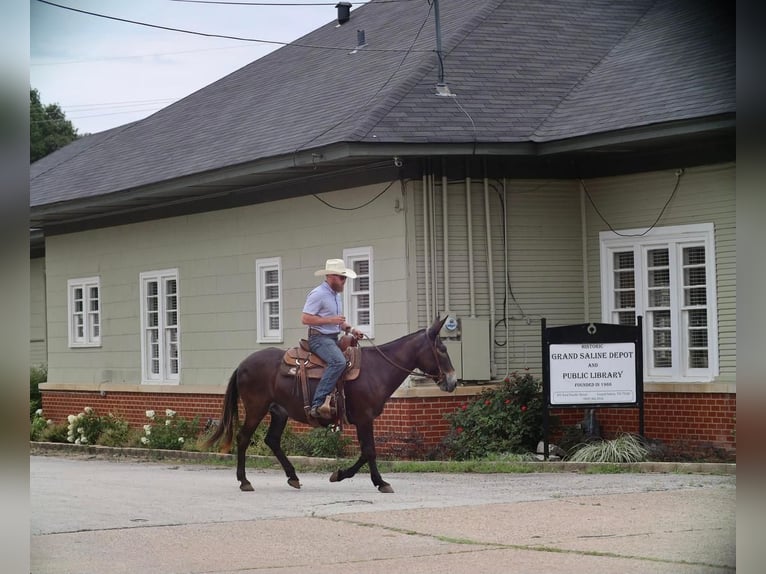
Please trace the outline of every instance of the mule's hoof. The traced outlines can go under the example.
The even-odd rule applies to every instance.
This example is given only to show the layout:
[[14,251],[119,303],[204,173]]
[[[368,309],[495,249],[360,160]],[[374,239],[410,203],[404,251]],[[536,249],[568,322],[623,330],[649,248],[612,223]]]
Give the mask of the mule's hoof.
[[394,491],[392,487],[388,484],[385,484],[378,487],[379,492],[384,493],[394,493]]
[[299,489],[301,488],[301,484],[299,480],[297,479],[288,479],[287,484],[288,482],[288,485],[294,488]]
[[240,486],[240,490],[244,492],[247,492],[254,491],[254,487],[253,489],[251,482],[242,482]]
[[340,470],[335,470],[330,477],[329,481],[332,482],[338,482],[341,480],[340,477]]

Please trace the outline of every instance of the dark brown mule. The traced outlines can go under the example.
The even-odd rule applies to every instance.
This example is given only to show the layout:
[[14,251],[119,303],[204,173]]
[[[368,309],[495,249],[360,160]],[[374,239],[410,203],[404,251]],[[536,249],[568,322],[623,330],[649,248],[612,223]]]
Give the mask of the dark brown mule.
[[[361,372],[358,378],[345,384],[347,420],[356,427],[361,454],[356,462],[349,468],[336,470],[329,479],[332,483],[354,476],[364,464],[368,464],[373,484],[382,492],[393,492],[391,486],[383,480],[377,468],[373,424],[374,419],[380,415],[387,400],[413,370],[417,369],[435,381],[443,391],[453,392],[458,382],[446,349],[439,336],[444,320],[437,319],[432,326],[376,347],[362,348]],[[289,417],[307,424],[303,399],[295,378],[278,374],[285,350],[275,348],[268,348],[253,353],[243,360],[231,376],[225,395],[220,424],[212,437],[207,442],[209,446],[221,440],[220,451],[228,451],[232,444],[235,425],[238,419],[238,398],[242,399],[245,410],[244,422],[237,435],[237,477],[242,491],[252,491],[253,487],[246,477],[245,470],[246,451],[254,431],[267,413],[272,415],[265,441],[281,464],[292,487],[297,488],[301,486],[294,467],[281,448],[281,438]]]

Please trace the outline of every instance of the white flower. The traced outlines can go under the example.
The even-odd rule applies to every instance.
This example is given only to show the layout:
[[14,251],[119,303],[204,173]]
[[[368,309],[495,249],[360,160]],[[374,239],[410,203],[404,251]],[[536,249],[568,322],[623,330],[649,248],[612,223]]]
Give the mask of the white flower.
[[175,416],[176,412],[170,409],[166,409],[166,415],[167,417],[171,417]]
[[141,441],[142,444],[148,444],[149,441],[147,437],[141,437],[140,441]]
[[83,444],[87,444],[88,442],[87,437],[83,436],[82,438],[81,436],[80,443]]
[[179,437],[178,440],[179,443],[184,443],[185,440],[184,437]]
[[165,426],[170,426],[170,425],[172,421],[170,419],[166,419],[165,422]]
[[53,424],[53,420],[52,419],[48,419],[46,422],[46,425],[51,425]]
[[84,412],[87,414],[91,414],[93,412],[93,408],[88,406],[84,408]]
[[76,418],[74,415],[70,414],[67,418],[68,422],[71,424],[75,422]]
[[82,434],[84,433],[84,431],[83,427],[80,427],[77,429],[77,433]]
[[41,407],[40,409],[37,409],[35,413],[37,417],[38,416],[42,416],[43,411]]
[[80,443],[81,445],[81,440],[82,439],[78,438],[74,441],[74,443],[79,445]]
[[151,429],[152,429],[151,425],[147,424],[148,425],[144,425],[143,428],[145,432],[146,435],[150,435],[151,433]]
[[155,417],[155,411],[153,410],[147,410],[146,413],[146,417],[152,419]]

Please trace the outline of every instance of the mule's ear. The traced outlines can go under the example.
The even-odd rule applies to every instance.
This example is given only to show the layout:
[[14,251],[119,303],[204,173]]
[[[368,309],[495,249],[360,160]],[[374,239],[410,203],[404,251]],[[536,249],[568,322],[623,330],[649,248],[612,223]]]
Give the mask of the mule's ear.
[[443,318],[444,319],[439,319],[437,316],[430,328],[429,326],[428,333],[429,337],[434,338],[440,333],[442,328],[448,317],[448,315]]

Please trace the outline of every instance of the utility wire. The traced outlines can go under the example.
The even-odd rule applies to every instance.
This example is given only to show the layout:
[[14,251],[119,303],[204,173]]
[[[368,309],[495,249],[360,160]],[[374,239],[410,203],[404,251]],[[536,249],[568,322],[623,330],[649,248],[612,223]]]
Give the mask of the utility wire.
[[[57,4],[48,0],[37,0],[38,2],[59,8],[68,10],[88,15],[137,25],[152,28],[206,37],[230,39],[241,41],[283,46],[287,46],[317,49],[350,51],[355,48],[306,44],[291,42],[285,42],[218,34],[208,33],[177,28],[159,25],[106,15]],[[415,50],[400,48],[365,48],[365,51],[372,52],[409,52],[413,51],[430,52],[434,50]]]
[[347,211],[352,211],[360,209],[372,203],[385,193],[397,181],[400,181],[397,179],[391,181],[382,191],[377,194],[371,199],[364,203],[358,206],[349,208],[336,206],[333,205],[323,199],[316,194],[312,194],[312,196],[322,203],[331,208],[336,210]]

